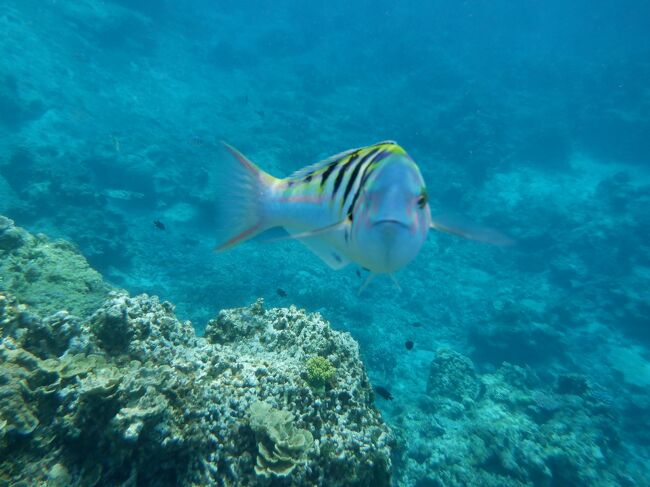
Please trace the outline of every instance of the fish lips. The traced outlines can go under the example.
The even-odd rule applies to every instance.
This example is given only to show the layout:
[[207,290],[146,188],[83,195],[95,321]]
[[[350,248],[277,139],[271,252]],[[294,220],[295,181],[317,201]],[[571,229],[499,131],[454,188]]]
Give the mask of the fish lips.
[[380,219],[382,220],[377,220],[372,223],[373,226],[391,225],[395,225],[406,228],[410,228],[410,225],[405,222],[395,219]]

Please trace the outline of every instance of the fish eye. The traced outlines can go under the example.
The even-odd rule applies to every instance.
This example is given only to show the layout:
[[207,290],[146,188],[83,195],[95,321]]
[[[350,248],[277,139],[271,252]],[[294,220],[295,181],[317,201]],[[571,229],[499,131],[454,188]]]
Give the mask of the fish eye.
[[424,209],[426,205],[428,202],[428,196],[427,192],[425,188],[423,188],[422,191],[417,200],[417,204],[420,209]]

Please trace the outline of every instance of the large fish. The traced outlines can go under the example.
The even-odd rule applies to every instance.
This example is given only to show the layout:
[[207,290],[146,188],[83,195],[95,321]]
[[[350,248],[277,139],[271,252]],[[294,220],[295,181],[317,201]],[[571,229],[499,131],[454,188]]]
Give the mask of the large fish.
[[220,225],[220,241],[216,250],[225,250],[274,227],[283,227],[292,238],[297,238],[332,268],[339,269],[353,262],[369,270],[370,277],[382,273],[391,274],[412,261],[422,248],[430,228],[462,234],[461,230],[448,226],[438,225],[432,221],[426,187],[418,166],[401,146],[391,141],[384,141],[370,146],[349,150],[302,169],[284,179],[276,178],[264,172],[233,147],[224,145],[234,158],[228,158],[220,172],[217,202]]

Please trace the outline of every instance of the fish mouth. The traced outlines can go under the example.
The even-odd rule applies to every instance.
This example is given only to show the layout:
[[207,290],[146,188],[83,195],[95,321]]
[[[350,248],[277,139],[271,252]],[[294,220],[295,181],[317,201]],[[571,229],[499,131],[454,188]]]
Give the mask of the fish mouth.
[[376,221],[372,224],[375,226],[385,224],[392,224],[408,228],[407,224],[401,221],[394,219],[384,219]]

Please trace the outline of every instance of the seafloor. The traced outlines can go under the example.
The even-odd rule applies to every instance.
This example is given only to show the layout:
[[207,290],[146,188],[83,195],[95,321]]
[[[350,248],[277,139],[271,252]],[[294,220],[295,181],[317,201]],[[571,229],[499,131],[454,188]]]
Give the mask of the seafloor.
[[[0,222],[0,485],[294,485],[503,486],[646,486],[650,477],[650,169],[650,65],[639,54],[645,47],[621,41],[645,17],[632,11],[621,18],[585,2],[579,35],[550,6],[535,24],[513,5],[497,14],[459,2],[443,15],[419,15],[405,7],[368,8],[362,16],[349,1],[335,9],[289,6],[290,2],[224,2],[220,9],[144,0],[4,1],[0,21],[0,214],[9,216]],[[443,234],[433,235],[416,261],[397,275],[402,291],[379,277],[358,297],[364,271],[353,268],[333,273],[297,242],[253,243],[215,255],[211,179],[218,175],[217,142],[225,138],[274,175],[282,176],[332,153],[389,138],[403,144],[423,170],[434,211],[459,213],[511,235],[518,245],[501,249]],[[522,17],[521,30],[493,37],[495,27]],[[261,425],[258,416],[275,418],[288,432]],[[542,48],[533,41],[552,29],[554,44]],[[598,17],[612,22],[589,27]],[[334,370],[311,357],[325,357]]]

